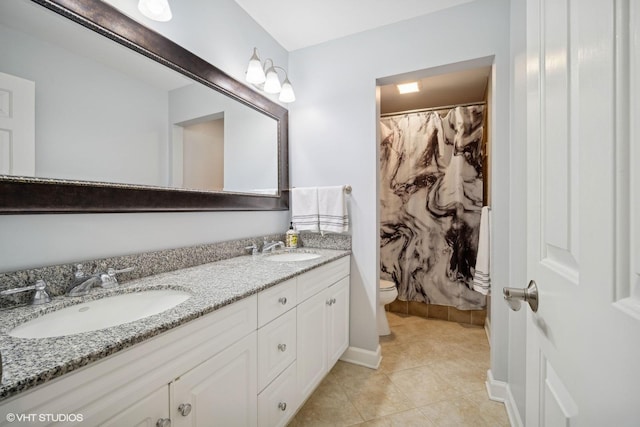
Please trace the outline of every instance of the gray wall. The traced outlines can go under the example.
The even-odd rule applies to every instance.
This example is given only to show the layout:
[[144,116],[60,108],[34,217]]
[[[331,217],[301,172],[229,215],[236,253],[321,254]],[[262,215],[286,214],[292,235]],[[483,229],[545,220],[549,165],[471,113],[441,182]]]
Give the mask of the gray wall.
[[[352,184],[351,204],[353,245],[352,268],[351,345],[373,351],[378,345],[375,320],[378,283],[378,195],[377,188],[378,162],[377,145],[376,80],[389,76],[487,56],[495,56],[496,81],[493,87],[496,103],[494,111],[493,222],[502,226],[495,228],[493,260],[508,260],[509,186],[509,4],[508,0],[478,0],[460,6],[292,52],[290,56],[290,77],[296,88],[297,101],[290,106],[291,178],[293,186]],[[507,314],[504,306],[494,304],[492,317],[493,375],[502,381],[507,379]],[[499,289],[508,283],[508,262],[494,264],[493,283]]]

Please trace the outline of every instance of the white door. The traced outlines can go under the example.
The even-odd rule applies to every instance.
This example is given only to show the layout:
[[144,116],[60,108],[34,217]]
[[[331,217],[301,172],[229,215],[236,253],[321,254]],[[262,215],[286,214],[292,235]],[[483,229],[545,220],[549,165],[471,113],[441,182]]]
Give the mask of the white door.
[[633,0],[527,0],[528,228],[528,276],[538,284],[539,308],[536,314],[527,306],[527,393],[526,426],[640,426],[640,295],[635,287],[640,286],[640,155],[639,98],[640,2]]
[[35,176],[35,83],[9,74],[0,73],[0,174],[31,176]]

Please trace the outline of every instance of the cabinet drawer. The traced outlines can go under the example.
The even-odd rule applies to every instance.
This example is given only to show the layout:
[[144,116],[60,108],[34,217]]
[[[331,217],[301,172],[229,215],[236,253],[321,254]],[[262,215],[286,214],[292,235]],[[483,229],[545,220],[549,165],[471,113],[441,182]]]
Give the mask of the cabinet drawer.
[[292,362],[296,359],[296,349],[297,345],[296,334],[296,309],[294,309],[277,318],[262,328],[258,330],[258,390],[262,390],[272,381]]
[[258,427],[274,427],[285,426],[294,414],[298,407],[299,403],[296,391],[296,363],[294,362],[263,391],[258,397]]
[[298,301],[301,302],[316,294],[349,274],[350,266],[350,257],[347,256],[310,271],[298,277]]
[[294,278],[277,285],[264,291],[261,291],[258,295],[258,327],[261,327],[290,309],[296,306],[297,302],[297,290],[296,286],[297,280]]

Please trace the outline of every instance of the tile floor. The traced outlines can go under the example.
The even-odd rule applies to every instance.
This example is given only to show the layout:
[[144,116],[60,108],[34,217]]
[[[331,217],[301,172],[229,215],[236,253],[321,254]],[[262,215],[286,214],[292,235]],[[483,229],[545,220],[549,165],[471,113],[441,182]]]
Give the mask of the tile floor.
[[339,361],[300,410],[288,426],[293,427],[322,426],[392,426],[407,427],[411,426],[428,427],[453,426],[491,427],[510,426],[503,403],[489,401],[485,386],[486,373],[489,368],[489,346],[484,328],[476,326],[387,312],[392,334],[381,338],[383,360],[379,369],[375,370]]

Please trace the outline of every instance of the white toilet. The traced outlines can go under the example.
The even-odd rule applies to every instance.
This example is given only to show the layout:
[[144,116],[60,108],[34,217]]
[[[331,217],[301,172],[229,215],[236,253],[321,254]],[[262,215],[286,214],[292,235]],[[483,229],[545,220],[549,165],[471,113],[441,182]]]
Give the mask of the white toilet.
[[380,280],[379,285],[379,302],[377,312],[377,327],[379,336],[389,335],[391,333],[385,312],[385,305],[394,301],[398,297],[398,292],[394,282],[386,280]]

